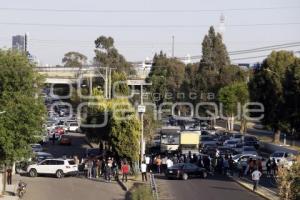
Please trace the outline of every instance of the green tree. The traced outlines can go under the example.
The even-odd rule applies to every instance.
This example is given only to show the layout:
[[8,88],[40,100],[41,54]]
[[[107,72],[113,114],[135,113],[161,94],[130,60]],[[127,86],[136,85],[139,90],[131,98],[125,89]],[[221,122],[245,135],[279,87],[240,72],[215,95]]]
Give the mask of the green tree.
[[296,58],[292,52],[284,51],[280,51],[276,52],[274,51],[264,60],[261,67],[256,70],[249,84],[251,101],[263,103],[264,107],[264,117],[261,122],[266,126],[274,130],[273,142],[279,142],[281,130],[288,130],[289,124],[286,119],[285,113],[286,109],[285,96],[284,86],[285,78],[287,71],[294,63]]
[[87,63],[87,57],[84,55],[78,52],[74,52],[72,51],[67,53],[66,53],[63,58],[62,60],[62,64],[63,63],[65,67],[81,67]]
[[28,61],[27,57],[16,52],[0,50],[0,111],[6,111],[0,115],[0,164],[6,166],[11,164],[16,161],[30,157],[30,143],[37,142],[35,135],[41,134],[43,130],[42,126],[45,119],[45,107],[42,100],[38,95],[42,84],[42,79],[34,69],[34,65]]
[[[243,116],[241,112],[239,114],[238,109],[239,103],[242,106],[249,101],[249,93],[247,84],[244,82],[240,82],[242,83],[235,83],[231,85],[227,86],[224,87],[219,90],[218,97],[219,102],[223,105],[223,109],[221,109],[221,110],[227,119],[227,126],[229,130],[233,130],[234,120],[235,116],[238,114],[237,118],[242,120],[242,124],[241,128],[244,129],[244,127],[245,119],[241,116]],[[244,132],[244,130],[241,131]]]
[[180,61],[174,58],[167,58],[166,54],[160,52],[159,54],[155,54],[153,61],[153,65],[151,71],[147,80],[152,83],[151,89],[151,93],[156,95],[152,95],[152,100],[158,105],[162,103],[166,100],[169,102],[174,102],[178,100],[177,94],[180,90],[181,85],[184,79],[184,75],[185,65]]
[[285,109],[285,114],[286,120],[289,124],[290,128],[290,130],[295,138],[296,137],[300,138],[300,105],[299,101],[300,95],[300,59],[298,58],[297,58],[290,68],[287,71],[285,76],[285,80],[283,85],[284,89]]
[[124,72],[128,74],[130,74],[134,73],[132,66],[129,62],[127,62],[123,55],[120,54],[114,45],[114,39],[110,37],[100,36],[95,41],[95,48],[96,46],[95,52],[94,63],[103,67],[116,68],[116,70],[120,72]]

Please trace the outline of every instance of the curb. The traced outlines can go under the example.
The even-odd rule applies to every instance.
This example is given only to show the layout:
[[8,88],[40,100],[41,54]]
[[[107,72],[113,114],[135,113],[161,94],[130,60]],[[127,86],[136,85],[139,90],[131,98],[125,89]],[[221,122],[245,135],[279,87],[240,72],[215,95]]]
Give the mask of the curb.
[[[232,176],[227,176],[231,179],[246,189],[264,198],[268,200],[278,200],[280,199],[278,195],[272,194],[270,194],[272,192],[272,193],[274,192],[270,190],[262,186],[258,186],[260,187],[255,191],[253,191],[252,186],[253,185],[249,183],[246,183],[246,182]],[[268,194],[266,194],[266,193],[270,193]],[[248,185],[250,184],[250,186]],[[262,191],[263,190],[265,191]]]
[[120,186],[123,190],[127,192],[128,190],[128,186],[127,188],[126,184],[119,180],[117,181]]

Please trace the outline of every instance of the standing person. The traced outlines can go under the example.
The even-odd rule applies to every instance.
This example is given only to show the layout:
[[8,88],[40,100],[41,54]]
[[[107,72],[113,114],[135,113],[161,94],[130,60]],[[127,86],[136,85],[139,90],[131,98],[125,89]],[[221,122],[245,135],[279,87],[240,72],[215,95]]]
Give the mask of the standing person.
[[149,173],[150,169],[150,157],[146,155],[145,156],[145,162],[147,166],[147,170]]
[[258,159],[256,163],[257,165],[258,170],[262,173],[263,171],[262,167],[262,163],[261,159]]
[[111,158],[109,158],[106,164],[105,170],[106,174],[106,180],[107,182],[111,182],[112,167],[112,162]]
[[231,155],[230,154],[228,162],[229,164],[229,170],[231,175],[233,175],[234,167],[234,162]]
[[271,161],[269,158],[266,163],[267,176],[269,177],[271,174]]
[[93,162],[90,158],[87,163],[87,178],[90,179],[92,178],[92,174]]
[[271,167],[273,175],[276,176],[278,168],[275,158],[273,158],[271,163]]
[[79,174],[79,169],[78,169],[80,164],[80,162],[78,156],[75,155],[74,158],[75,165],[76,165],[78,170],[77,170],[76,176],[80,175]]
[[55,132],[53,132],[52,137],[52,143],[54,146],[55,142]]
[[253,187],[253,191],[255,191],[257,189],[261,175],[263,174],[256,168],[252,173]]
[[223,161],[223,174],[226,175],[227,175],[229,167],[229,164],[227,156]]
[[7,184],[10,185],[12,184],[12,170],[10,166],[7,170]]
[[144,161],[143,161],[141,165],[142,180],[143,182],[146,181],[147,183],[147,166]]
[[157,173],[160,174],[161,172],[161,168],[162,160],[161,160],[159,155],[156,159],[155,164],[156,162],[157,169]]
[[129,166],[125,160],[124,162],[122,162],[121,170],[122,174],[122,182],[124,182],[124,180],[127,182],[129,170]]
[[167,168],[169,168],[173,166],[173,162],[169,157],[166,162]]
[[102,167],[102,163],[101,159],[97,159],[96,162],[96,175],[97,173],[96,178],[99,178],[101,175]]

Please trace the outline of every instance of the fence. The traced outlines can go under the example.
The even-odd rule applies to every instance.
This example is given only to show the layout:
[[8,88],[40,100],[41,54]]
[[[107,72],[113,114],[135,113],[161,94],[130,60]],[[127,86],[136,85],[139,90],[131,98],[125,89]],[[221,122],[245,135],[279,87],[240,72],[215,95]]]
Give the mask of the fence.
[[153,196],[155,200],[159,200],[158,192],[157,187],[157,186],[154,175],[151,173],[150,174],[150,185],[152,193]]

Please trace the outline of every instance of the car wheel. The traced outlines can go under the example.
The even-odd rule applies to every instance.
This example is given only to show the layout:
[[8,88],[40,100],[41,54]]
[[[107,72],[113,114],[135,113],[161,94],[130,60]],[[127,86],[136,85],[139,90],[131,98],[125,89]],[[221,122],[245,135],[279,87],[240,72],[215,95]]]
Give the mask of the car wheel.
[[55,175],[56,175],[57,178],[63,178],[64,175],[62,170],[57,170]]
[[187,180],[188,178],[188,174],[184,173],[182,176],[182,178],[183,180]]
[[203,179],[207,178],[208,175],[207,172],[203,172],[202,174],[202,178],[205,178]]
[[29,173],[30,177],[36,177],[37,176],[37,172],[36,169],[30,169]]

